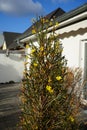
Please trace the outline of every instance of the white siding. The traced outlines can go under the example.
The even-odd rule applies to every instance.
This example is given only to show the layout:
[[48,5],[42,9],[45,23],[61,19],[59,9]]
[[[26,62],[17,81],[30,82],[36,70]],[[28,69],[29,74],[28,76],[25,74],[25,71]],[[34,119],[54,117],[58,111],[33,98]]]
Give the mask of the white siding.
[[[67,64],[68,62],[68,66],[73,67],[82,67],[80,68],[84,69],[84,42],[83,44],[82,40],[87,39],[87,20],[86,20],[83,22],[84,21],[80,22],[76,23],[76,24],[65,27],[60,30],[61,29],[57,30],[57,33],[61,34],[60,39],[61,43],[62,42],[64,49],[63,53],[68,61]],[[63,39],[62,37],[63,35]],[[62,33],[59,33],[60,32]]]
[[85,43],[81,44],[81,41],[84,37],[84,40],[86,35],[87,37],[87,33],[83,35],[84,36],[79,35],[72,37],[74,36],[68,37],[68,40],[67,38],[61,39],[61,40],[63,44],[64,49],[63,53],[68,61],[67,64],[68,62],[68,66],[73,67],[79,67],[84,68],[84,46],[83,48],[84,44]]
[[[67,33],[68,37],[61,38],[60,39],[61,44],[62,42],[63,48],[63,54],[65,57],[67,61],[67,66],[72,67],[72,68],[79,67],[83,69],[84,69],[84,42],[82,42],[82,40],[87,39],[87,32],[85,32],[85,33],[81,35],[82,34],[76,34],[75,36],[71,36],[71,34],[69,37],[69,33]],[[33,43],[37,45],[37,42],[35,42]],[[28,62],[31,62],[29,61],[31,60],[27,59]],[[29,51],[31,50],[28,50],[25,52]],[[62,35],[60,36],[62,37]]]

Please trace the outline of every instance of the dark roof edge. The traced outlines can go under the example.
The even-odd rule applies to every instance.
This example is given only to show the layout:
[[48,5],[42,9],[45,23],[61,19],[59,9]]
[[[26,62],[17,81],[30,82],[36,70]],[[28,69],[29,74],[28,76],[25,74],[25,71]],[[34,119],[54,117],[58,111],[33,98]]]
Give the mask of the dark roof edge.
[[87,11],[87,3],[73,10],[71,10],[71,11],[66,13],[62,15],[55,19],[57,20],[55,21],[62,22],[77,15],[83,12]]
[[[71,10],[70,12],[65,13],[57,18],[56,18],[56,21],[58,21],[60,23],[79,14],[87,11],[87,3],[85,3],[85,4],[73,10]],[[21,40],[32,35],[32,34],[28,34],[27,35],[21,38],[21,37],[18,40]],[[17,40],[17,39],[16,39]]]

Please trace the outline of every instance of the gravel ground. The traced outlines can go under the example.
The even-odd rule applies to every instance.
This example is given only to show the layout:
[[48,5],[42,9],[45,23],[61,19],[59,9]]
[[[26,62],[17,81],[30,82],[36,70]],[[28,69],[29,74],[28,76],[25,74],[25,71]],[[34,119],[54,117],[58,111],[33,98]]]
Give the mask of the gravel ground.
[[0,84],[0,130],[17,130],[17,125],[19,121],[19,117],[21,113],[20,110],[19,106],[20,106],[19,96],[20,92],[20,84],[18,83],[14,84]]

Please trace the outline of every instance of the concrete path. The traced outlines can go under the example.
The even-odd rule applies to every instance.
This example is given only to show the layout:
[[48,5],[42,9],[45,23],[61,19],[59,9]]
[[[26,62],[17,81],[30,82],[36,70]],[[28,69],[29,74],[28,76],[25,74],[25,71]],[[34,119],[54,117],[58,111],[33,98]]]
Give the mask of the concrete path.
[[[18,83],[14,84],[0,84],[0,130],[19,130],[19,127],[18,129],[17,125],[19,121],[19,118],[21,114],[20,109],[20,100],[19,102],[20,89],[21,85]],[[86,124],[87,122],[87,107],[85,107],[85,108],[81,110],[81,114],[79,118],[85,122]],[[82,123],[82,127],[81,130],[87,130],[87,125],[84,126]]]
[[20,84],[16,83],[17,84],[0,84],[0,130],[17,130],[17,125],[19,121],[20,111],[20,106],[19,108],[20,104],[19,98],[20,90]]

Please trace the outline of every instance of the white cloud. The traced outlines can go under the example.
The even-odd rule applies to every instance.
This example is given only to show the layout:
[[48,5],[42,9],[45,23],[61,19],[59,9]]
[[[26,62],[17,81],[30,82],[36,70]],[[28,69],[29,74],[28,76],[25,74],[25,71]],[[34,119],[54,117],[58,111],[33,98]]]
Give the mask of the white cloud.
[[0,0],[0,12],[10,13],[11,14],[19,15],[34,14],[39,14],[43,12],[43,8],[41,4],[42,3],[37,2],[39,1],[35,2],[32,0]]

